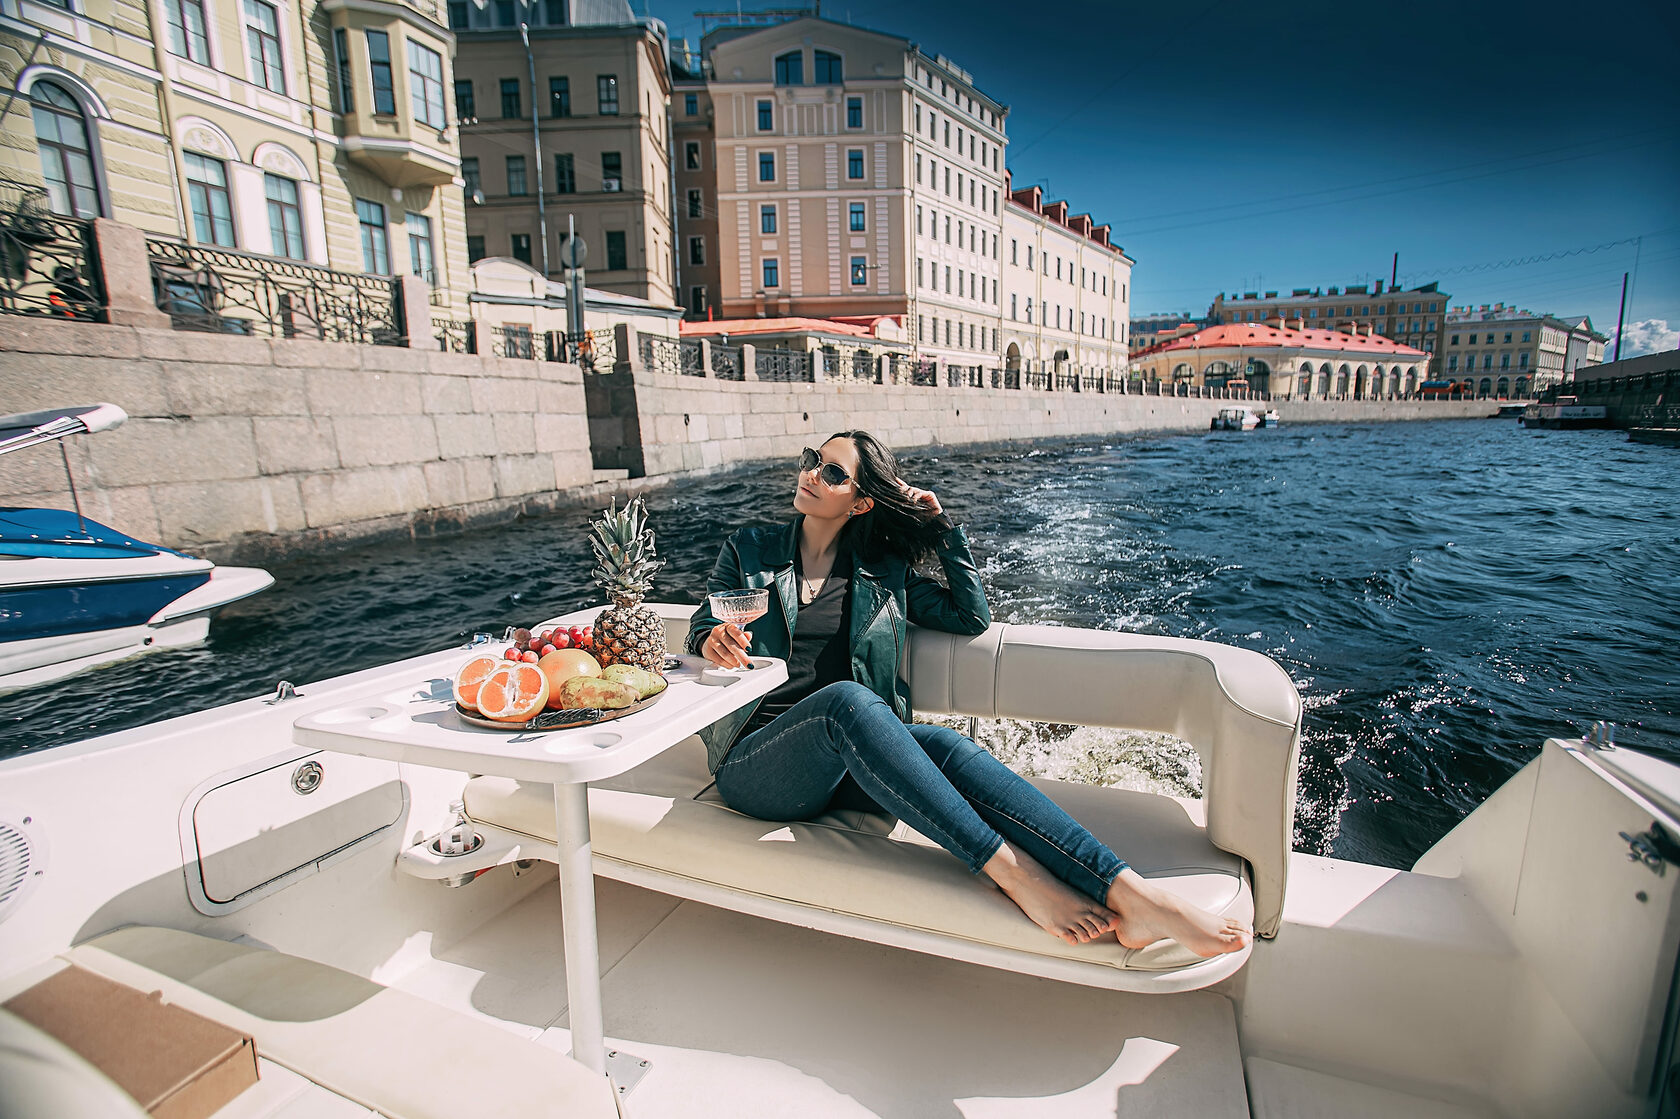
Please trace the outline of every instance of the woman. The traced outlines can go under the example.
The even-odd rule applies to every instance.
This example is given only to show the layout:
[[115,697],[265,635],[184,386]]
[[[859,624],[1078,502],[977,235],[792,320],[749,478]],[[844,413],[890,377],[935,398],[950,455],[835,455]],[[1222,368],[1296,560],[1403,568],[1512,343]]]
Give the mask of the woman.
[[[811,818],[836,805],[887,810],[991,879],[1039,926],[1070,943],[1086,943],[1111,932],[1133,949],[1170,936],[1203,957],[1237,950],[1249,943],[1250,927],[1204,911],[1152,886],[1045,796],[965,736],[949,728],[911,724],[907,690],[897,673],[908,622],[948,632],[979,635],[992,620],[964,532],[946,516],[936,495],[903,482],[891,452],[866,432],[850,430],[802,454],[791,524],[740,529],[725,542],[707,591],[770,587],[770,610],[749,633],[700,609],[690,626],[688,649],[722,667],[744,667],[752,653],[786,658],[789,680],[754,707],[703,732],[719,792],[732,808],[759,818],[782,821]],[[949,586],[914,571],[914,564],[937,556]]]

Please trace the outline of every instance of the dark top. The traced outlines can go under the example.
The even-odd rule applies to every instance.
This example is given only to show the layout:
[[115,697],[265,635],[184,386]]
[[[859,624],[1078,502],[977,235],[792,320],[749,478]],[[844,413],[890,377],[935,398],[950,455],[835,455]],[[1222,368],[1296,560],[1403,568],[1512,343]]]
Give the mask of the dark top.
[[[851,679],[850,651],[845,622],[849,614],[852,565],[850,554],[843,549],[821,589],[812,601],[798,605],[791,647],[787,660],[788,679],[764,698],[741,733],[745,734],[758,730],[794,704],[828,684]],[[796,588],[802,576],[802,562],[795,556]]]

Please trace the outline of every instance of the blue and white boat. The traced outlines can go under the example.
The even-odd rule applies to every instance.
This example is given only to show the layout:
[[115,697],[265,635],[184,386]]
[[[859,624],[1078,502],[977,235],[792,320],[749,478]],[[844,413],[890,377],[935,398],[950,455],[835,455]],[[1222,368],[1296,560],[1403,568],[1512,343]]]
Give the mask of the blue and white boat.
[[[252,568],[223,567],[160,545],[143,542],[84,517],[76,510],[0,507],[0,692],[49,681],[149,650],[203,641],[213,613],[225,605],[264,590],[274,582],[268,571]],[[0,454],[118,427],[128,418],[121,408],[109,403],[0,416]]]

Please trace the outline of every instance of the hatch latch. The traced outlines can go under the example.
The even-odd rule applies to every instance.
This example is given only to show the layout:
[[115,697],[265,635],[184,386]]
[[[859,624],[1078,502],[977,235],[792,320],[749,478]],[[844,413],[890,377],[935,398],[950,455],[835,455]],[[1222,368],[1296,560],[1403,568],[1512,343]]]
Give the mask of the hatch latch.
[[1666,872],[1666,865],[1671,862],[1680,865],[1680,842],[1659,822],[1653,821],[1650,829],[1634,836],[1622,831],[1618,836],[1629,845],[1629,861],[1642,863],[1655,874],[1662,877]]

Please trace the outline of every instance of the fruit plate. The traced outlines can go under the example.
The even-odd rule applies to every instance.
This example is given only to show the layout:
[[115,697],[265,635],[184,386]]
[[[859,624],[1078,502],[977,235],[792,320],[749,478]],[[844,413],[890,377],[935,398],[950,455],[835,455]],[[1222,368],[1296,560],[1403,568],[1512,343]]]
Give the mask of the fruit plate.
[[623,708],[613,709],[596,709],[548,710],[526,722],[496,721],[467,710],[456,704],[454,710],[463,723],[487,729],[510,732],[541,732],[593,725],[630,715],[654,705],[669,691],[669,686],[661,692]]

